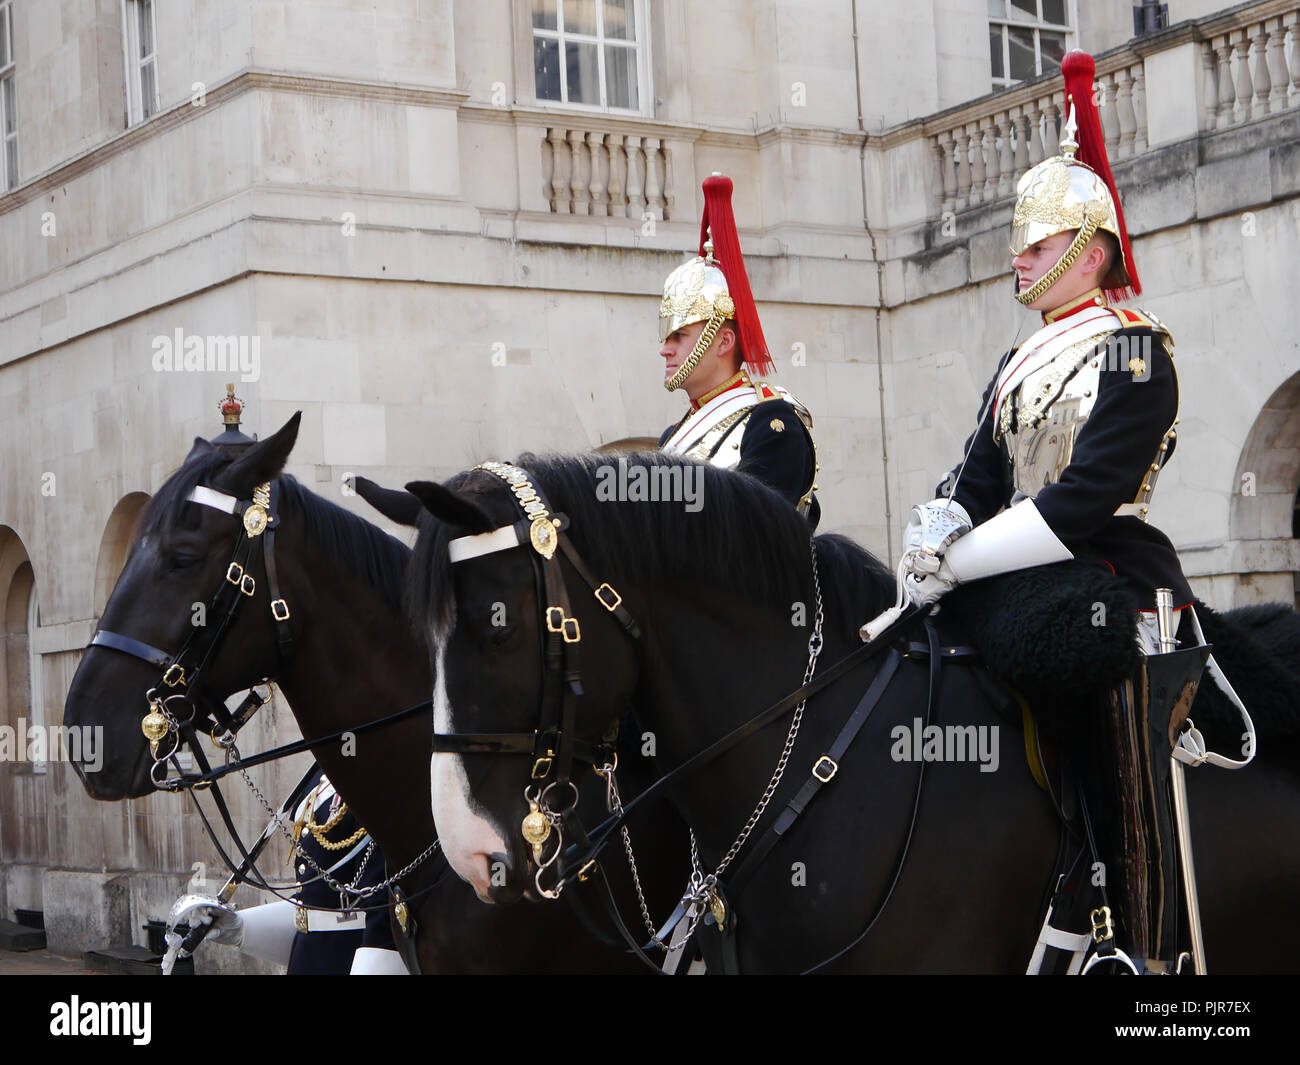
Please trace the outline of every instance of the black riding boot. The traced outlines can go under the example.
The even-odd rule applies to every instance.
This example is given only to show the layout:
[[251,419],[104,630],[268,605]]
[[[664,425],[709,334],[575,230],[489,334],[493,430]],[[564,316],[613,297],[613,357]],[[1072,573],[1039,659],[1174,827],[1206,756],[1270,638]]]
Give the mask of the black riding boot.
[[1204,648],[1194,648],[1144,658],[1136,678],[1113,691],[1091,739],[1093,748],[1084,778],[1098,849],[1104,866],[1106,895],[1117,927],[1116,941],[1133,959],[1172,964],[1177,959],[1181,893],[1170,787],[1171,751],[1186,718],[1204,663]]

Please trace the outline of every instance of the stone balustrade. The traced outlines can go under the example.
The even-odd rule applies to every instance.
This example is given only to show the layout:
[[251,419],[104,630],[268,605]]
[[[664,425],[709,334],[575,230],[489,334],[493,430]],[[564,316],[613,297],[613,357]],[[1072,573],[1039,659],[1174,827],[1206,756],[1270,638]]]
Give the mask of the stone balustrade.
[[1202,43],[1203,80],[1202,127],[1206,131],[1225,129],[1300,105],[1300,11],[1291,10],[1278,15],[1257,19],[1245,25],[1216,34]]
[[643,219],[668,220],[673,199],[669,150],[660,137],[577,128],[549,127],[541,138],[543,193],[553,213]]
[[[1152,142],[1148,116],[1149,93],[1158,93],[1164,112],[1186,106],[1195,108],[1195,131],[1224,130],[1300,105],[1300,4],[1269,0],[1177,27],[1151,38],[1139,38],[1097,58],[1095,95],[1111,162],[1120,162],[1145,153]],[[1012,197],[1018,175],[1057,151],[1061,124],[1065,121],[1063,81],[1059,75],[1023,85],[890,132],[886,142],[902,143],[905,129],[928,138],[937,170],[931,190],[932,206],[939,212],[954,212]],[[1179,69],[1186,77],[1148,84],[1148,68],[1165,53],[1184,48],[1199,49],[1199,77],[1191,64]]]

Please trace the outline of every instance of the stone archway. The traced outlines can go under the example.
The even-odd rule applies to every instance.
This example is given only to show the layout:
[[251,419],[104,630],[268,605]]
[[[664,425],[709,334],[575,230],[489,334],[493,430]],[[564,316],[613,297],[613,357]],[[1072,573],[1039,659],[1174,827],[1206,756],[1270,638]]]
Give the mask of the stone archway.
[[1263,405],[1248,435],[1239,458],[1230,502],[1229,529],[1236,582],[1234,600],[1237,604],[1261,601],[1295,601],[1300,587],[1300,546],[1297,501],[1300,490],[1300,373],[1292,374]]
[[95,571],[94,602],[94,616],[98,618],[102,615],[109,597],[124,566],[130,546],[134,539],[137,521],[150,497],[146,493],[134,492],[126,495],[117,503],[108,520],[102,538]]
[[25,547],[16,533],[6,526],[0,526],[0,725],[16,726],[19,717],[30,717],[33,700],[33,683],[39,685],[39,678],[32,675],[31,630],[36,592],[34,571]]

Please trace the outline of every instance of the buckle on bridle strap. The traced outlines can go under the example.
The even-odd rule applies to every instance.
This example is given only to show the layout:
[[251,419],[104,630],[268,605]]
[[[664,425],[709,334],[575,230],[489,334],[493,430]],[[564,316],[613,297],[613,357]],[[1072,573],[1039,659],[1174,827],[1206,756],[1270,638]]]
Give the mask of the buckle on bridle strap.
[[[187,681],[184,668],[178,663],[172,663],[165,671],[162,678],[163,683],[172,688],[187,685]],[[177,675],[173,676],[174,671]]]
[[[621,596],[608,582],[604,582],[594,590],[595,599],[611,613],[621,604],[622,600]],[[607,596],[613,597],[611,602]]]

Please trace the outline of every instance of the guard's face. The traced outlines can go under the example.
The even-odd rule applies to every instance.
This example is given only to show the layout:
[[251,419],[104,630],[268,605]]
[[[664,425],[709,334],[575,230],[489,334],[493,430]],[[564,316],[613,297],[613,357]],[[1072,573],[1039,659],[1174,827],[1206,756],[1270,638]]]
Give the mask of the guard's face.
[[660,349],[660,354],[665,360],[665,368],[664,381],[669,380],[677,371],[690,355],[706,323],[701,321],[683,327],[669,334]]
[[[1071,230],[1045,238],[1031,245],[1014,257],[1012,265],[1017,277],[1019,291],[1024,292],[1055,266],[1072,242],[1074,234]],[[1062,279],[1057,281],[1039,301],[1032,305],[1037,308],[1039,303],[1055,293],[1065,279],[1078,263],[1076,262]]]

